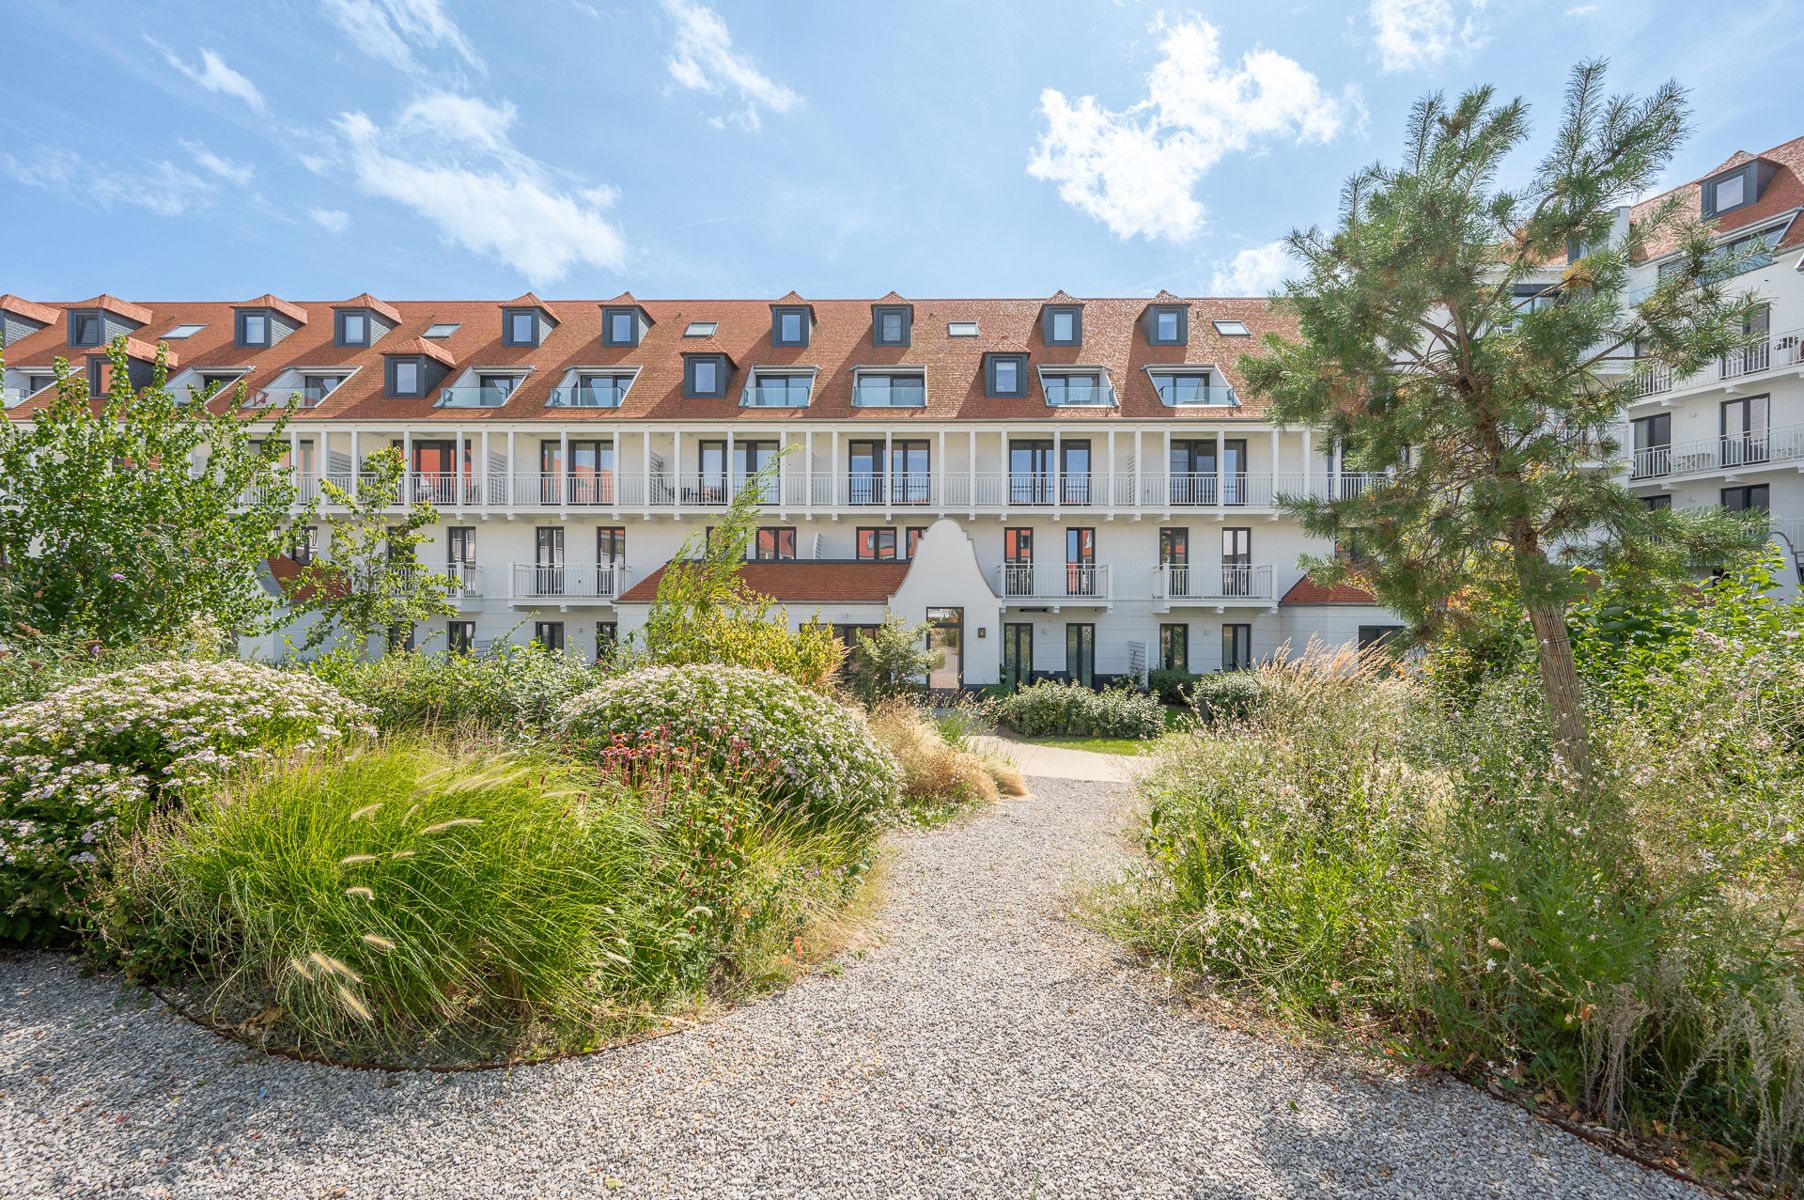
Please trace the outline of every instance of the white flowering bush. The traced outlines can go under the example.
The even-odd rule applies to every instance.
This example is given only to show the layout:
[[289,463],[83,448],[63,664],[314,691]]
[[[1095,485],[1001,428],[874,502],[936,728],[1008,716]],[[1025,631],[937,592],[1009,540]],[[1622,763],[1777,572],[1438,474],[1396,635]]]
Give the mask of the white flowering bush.
[[599,757],[652,743],[674,757],[701,761],[716,771],[760,774],[765,793],[775,805],[814,824],[865,827],[899,800],[902,773],[892,755],[875,740],[862,714],[771,671],[714,664],[637,669],[572,698],[562,709],[562,732]]
[[303,751],[337,743],[369,729],[365,710],[317,679],[234,661],[181,661],[146,665],[91,678],[37,700],[0,709],[0,941],[50,942],[65,934],[67,918],[109,834],[134,828],[153,807],[275,749]]
[[1156,738],[1164,731],[1164,709],[1155,697],[1116,686],[1097,691],[1076,682],[1045,680],[1007,695],[996,705],[998,719],[1025,737],[1068,736],[1096,736],[1145,739]]

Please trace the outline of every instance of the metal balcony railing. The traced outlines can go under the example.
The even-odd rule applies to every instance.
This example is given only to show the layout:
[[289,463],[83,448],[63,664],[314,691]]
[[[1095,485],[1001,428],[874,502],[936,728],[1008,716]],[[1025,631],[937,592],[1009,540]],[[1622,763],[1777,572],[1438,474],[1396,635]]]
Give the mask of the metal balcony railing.
[[1274,567],[1269,564],[1229,563],[1211,565],[1163,564],[1155,569],[1155,598],[1168,601],[1193,600],[1216,603],[1238,601],[1270,602],[1274,597]]
[[1161,402],[1165,407],[1238,407],[1237,393],[1233,387],[1219,384],[1204,385],[1178,381],[1167,381],[1154,384]]
[[514,563],[513,567],[512,596],[517,599],[538,599],[556,602],[583,601],[611,601],[625,586],[626,567],[617,565],[585,565]]
[[901,380],[879,377],[857,379],[854,384],[852,402],[854,407],[891,408],[919,408],[925,406],[925,379]]
[[1116,402],[1114,388],[1107,382],[1092,382],[1050,375],[1042,377],[1042,387],[1048,407],[1113,407]]
[[610,384],[587,384],[568,388],[562,387],[552,389],[546,401],[546,406],[553,408],[617,408],[622,404],[631,385],[621,386]]
[[434,407],[445,408],[492,409],[504,406],[517,388],[511,387],[456,386],[442,388]]
[[1044,565],[1009,563],[998,568],[999,594],[1006,600],[1046,602],[1087,601],[1094,603],[1106,603],[1112,600],[1110,565],[1069,563]]

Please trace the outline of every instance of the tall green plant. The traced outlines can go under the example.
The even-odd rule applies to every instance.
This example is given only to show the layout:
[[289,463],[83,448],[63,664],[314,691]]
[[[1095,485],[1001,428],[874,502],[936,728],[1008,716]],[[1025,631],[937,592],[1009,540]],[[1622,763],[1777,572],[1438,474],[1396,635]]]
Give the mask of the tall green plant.
[[0,607],[9,624],[114,645],[178,638],[199,615],[225,631],[251,633],[267,628],[275,605],[257,579],[270,558],[282,552],[296,488],[281,462],[289,410],[282,410],[261,434],[242,416],[243,382],[230,403],[214,411],[206,394],[180,398],[167,386],[167,347],[159,344],[148,385],[135,388],[123,337],[106,348],[111,384],[98,402],[90,396],[87,377],[58,357],[54,398],[26,420],[0,421],[0,477],[6,480],[7,503],[0,507],[0,554],[7,566]]
[[[1360,555],[1312,562],[1311,573],[1324,581],[1356,577],[1428,635],[1472,588],[1512,589],[1533,627],[1540,684],[1562,758],[1583,780],[1592,779],[1586,724],[1564,611],[1578,589],[1568,559],[1590,561],[1624,580],[1672,578],[1746,540],[1741,528],[1644,508],[1612,472],[1623,409],[1638,395],[1638,368],[1689,374],[1747,341],[1743,326],[1757,302],[1725,283],[1740,265],[1716,249],[1710,228],[1684,215],[1675,196],[1621,230],[1616,213],[1657,184],[1687,129],[1685,94],[1670,81],[1641,98],[1605,95],[1603,63],[1575,68],[1552,147],[1520,187],[1500,183],[1506,159],[1529,138],[1526,104],[1477,87],[1451,104],[1436,93],[1414,106],[1402,164],[1370,167],[1348,181],[1336,230],[1294,232],[1288,244],[1305,269],[1280,298],[1299,323],[1300,340],[1267,337],[1264,356],[1240,360],[1250,391],[1269,400],[1276,423],[1325,429],[1342,444],[1351,470],[1389,473],[1381,486],[1327,499],[1293,499],[1287,506],[1309,533],[1359,548]],[[1627,295],[1631,267],[1666,238],[1678,248],[1653,290],[1639,299]]]
[[420,563],[417,551],[439,514],[428,499],[417,499],[398,517],[390,514],[401,503],[406,467],[399,451],[389,448],[369,455],[355,494],[322,479],[326,499],[343,511],[326,514],[327,541],[323,554],[310,563],[289,588],[295,615],[314,615],[317,619],[307,632],[302,649],[312,651],[337,636],[359,660],[367,655],[370,641],[380,633],[391,638],[421,622],[457,612],[449,597],[458,583],[448,575],[428,570]]

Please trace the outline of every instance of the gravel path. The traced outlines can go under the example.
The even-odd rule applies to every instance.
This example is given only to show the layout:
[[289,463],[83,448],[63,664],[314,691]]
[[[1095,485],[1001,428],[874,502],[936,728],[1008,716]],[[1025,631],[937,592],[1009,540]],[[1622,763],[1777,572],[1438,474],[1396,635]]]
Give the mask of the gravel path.
[[1008,802],[966,826],[901,837],[881,925],[883,941],[832,978],[820,976],[694,1031],[585,1059],[503,1073],[386,1076],[259,1058],[44,955],[0,964],[0,1195],[202,1198],[956,1196],[960,1197],[1701,1196],[1455,1084],[1394,1079],[1223,1030],[1170,1005],[1154,979],[1057,911],[1073,862],[1109,854],[1127,796],[1120,784],[1035,779],[1036,798]]

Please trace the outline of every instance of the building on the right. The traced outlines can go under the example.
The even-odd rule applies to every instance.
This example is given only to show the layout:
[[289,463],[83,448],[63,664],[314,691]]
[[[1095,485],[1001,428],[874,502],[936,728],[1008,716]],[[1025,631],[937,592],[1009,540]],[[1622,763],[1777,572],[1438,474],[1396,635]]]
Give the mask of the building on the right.
[[[1639,375],[1640,395],[1628,408],[1622,442],[1628,486],[1650,507],[1717,507],[1765,512],[1786,561],[1785,591],[1795,597],[1804,573],[1804,374],[1804,196],[1804,136],[1755,155],[1741,150],[1704,176],[1635,206],[1626,214],[1629,221],[1646,220],[1670,196],[1716,226],[1720,246],[1739,258],[1730,286],[1755,293],[1763,300],[1747,331],[1755,340],[1688,377],[1675,377],[1671,370],[1643,370]],[[1631,299],[1645,293],[1676,260],[1676,248],[1669,239],[1651,242],[1631,284]]]

